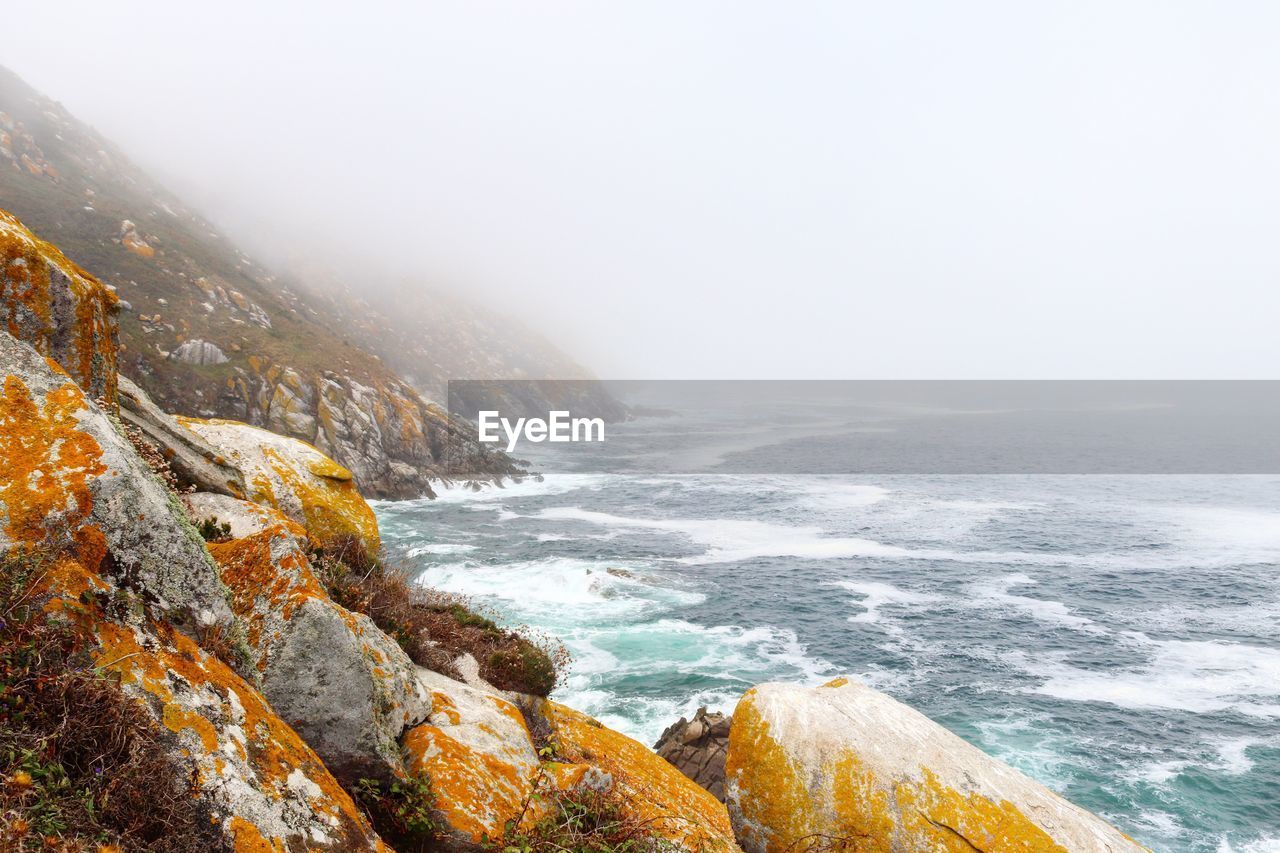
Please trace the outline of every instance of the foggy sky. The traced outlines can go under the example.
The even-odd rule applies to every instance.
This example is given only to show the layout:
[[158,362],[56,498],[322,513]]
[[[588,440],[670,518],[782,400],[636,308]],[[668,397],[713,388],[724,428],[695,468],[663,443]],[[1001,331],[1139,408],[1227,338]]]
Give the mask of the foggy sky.
[[1280,6],[1262,2],[654,2],[260,3],[28,2],[7,4],[2,62],[117,142],[132,158],[268,262],[307,252],[343,259],[376,257],[384,271],[358,283],[372,288],[404,276],[452,289],[520,316],[602,376],[646,378],[1276,378],[1280,373]]

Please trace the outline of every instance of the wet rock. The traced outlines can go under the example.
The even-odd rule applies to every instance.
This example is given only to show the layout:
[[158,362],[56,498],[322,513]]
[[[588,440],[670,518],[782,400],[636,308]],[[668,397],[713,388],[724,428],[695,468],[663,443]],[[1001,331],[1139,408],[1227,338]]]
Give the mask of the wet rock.
[[664,731],[654,746],[655,751],[691,779],[706,789],[719,800],[724,801],[725,760],[727,755],[731,718],[721,713],[710,713],[702,706],[695,714],[692,720],[681,719]]
[[118,379],[118,397],[121,419],[139,430],[143,436],[161,451],[180,483],[202,490],[241,498],[247,490],[239,470],[228,464],[213,447],[190,430],[180,425],[175,418],[159,409],[144,391],[122,374]]
[[789,850],[819,837],[834,845],[891,851],[946,850],[1010,850],[1109,853],[1145,850],[1109,824],[971,745],[914,710],[857,682],[842,677],[816,689],[776,683],[755,686],[741,698],[733,715],[727,763],[726,800],[738,840],[748,853]]

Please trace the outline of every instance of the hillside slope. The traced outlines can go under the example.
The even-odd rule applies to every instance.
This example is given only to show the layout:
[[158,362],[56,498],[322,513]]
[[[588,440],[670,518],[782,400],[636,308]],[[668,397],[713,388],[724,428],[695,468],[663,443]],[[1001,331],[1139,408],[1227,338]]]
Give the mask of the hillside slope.
[[106,139],[6,69],[0,68],[0,205],[58,244],[71,259],[116,289],[122,301],[120,368],[167,410],[190,416],[235,418],[311,442],[352,470],[364,493],[379,497],[410,497],[429,492],[430,479],[490,479],[520,473],[510,459],[465,439],[440,407],[428,402],[423,393],[442,399],[447,378],[586,375],[582,369],[519,326],[456,300],[416,297],[404,312],[385,303],[376,308],[340,285],[322,291],[272,274],[231,243],[218,229],[149,178]]

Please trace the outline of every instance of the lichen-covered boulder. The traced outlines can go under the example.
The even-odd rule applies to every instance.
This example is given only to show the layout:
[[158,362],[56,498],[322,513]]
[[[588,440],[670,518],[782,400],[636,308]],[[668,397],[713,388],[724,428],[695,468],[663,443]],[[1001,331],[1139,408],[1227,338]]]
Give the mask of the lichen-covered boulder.
[[66,258],[57,248],[33,235],[13,214],[0,210],[0,317],[7,332],[57,362],[92,398],[114,401],[116,388],[117,330],[115,315],[118,299],[109,288]]
[[734,711],[727,762],[727,802],[739,843],[750,853],[803,849],[811,838],[866,851],[1058,851],[1062,853],[1115,853],[1145,849],[1098,817],[1065,800],[1018,771],[982,752],[916,711],[855,681],[841,678],[814,689],[776,683],[755,686],[744,695]]
[[179,505],[152,475],[112,422],[56,364],[0,331],[0,471],[0,552],[21,554],[41,565],[26,601],[73,631],[98,672],[119,680],[123,690],[150,712],[159,732],[168,738],[169,756],[196,801],[208,814],[213,849],[267,850],[280,843],[291,849],[372,849],[380,842],[317,757],[251,686],[174,625],[184,625],[230,652],[236,624],[215,567]]
[[376,518],[352,480],[351,472],[305,442],[279,435],[235,420],[179,418],[179,422],[209,443],[241,472],[246,483],[248,499],[274,507],[305,527],[313,542],[324,547],[354,536],[371,554],[378,551],[380,542]]
[[277,714],[259,692],[218,659],[167,623],[150,620],[131,604],[132,594],[71,558],[60,559],[43,578],[36,597],[50,618],[64,621],[76,631],[100,673],[118,680],[126,695],[138,700],[150,713],[168,744],[169,757],[207,817],[214,838],[207,849],[243,851],[307,850],[386,850],[368,823],[313,750]]
[[159,449],[181,484],[193,486],[200,490],[243,498],[246,488],[240,471],[232,466],[210,445],[192,431],[181,426],[173,416],[162,411],[143,390],[121,374],[118,378],[118,396],[120,416],[123,421],[139,430],[145,438]]
[[737,849],[725,806],[709,793],[644,745],[603,725],[587,715],[551,701],[544,701],[539,711],[551,726],[551,736],[563,757],[572,763],[592,765],[612,777],[613,791],[621,797],[629,814],[643,820],[655,835],[688,850],[709,851]]
[[398,644],[382,632],[366,615],[352,613],[332,601],[313,573],[306,553],[307,531],[275,510],[217,495],[186,497],[195,517],[229,524],[236,538],[207,545],[231,594],[234,610],[246,626],[252,668],[259,674],[261,690],[279,714],[297,729],[335,775],[352,783],[362,778],[391,779],[402,771],[399,738],[404,729],[425,719],[432,708],[429,690],[420,684],[417,669]]
[[92,571],[98,569],[143,594],[151,611],[183,627],[231,626],[234,619],[216,569],[175,498],[148,469],[114,423],[54,362],[37,354],[33,348],[0,331],[0,472],[0,549],[16,546],[54,548],[72,555]]
[[501,697],[468,686],[428,670],[419,669],[420,681],[431,691],[432,711],[428,721],[407,731],[402,739],[408,773],[429,778],[436,798],[437,815],[451,841],[458,846],[476,845],[486,837],[496,840],[502,836],[506,822],[519,817],[525,809],[539,771],[539,761],[521,711]]

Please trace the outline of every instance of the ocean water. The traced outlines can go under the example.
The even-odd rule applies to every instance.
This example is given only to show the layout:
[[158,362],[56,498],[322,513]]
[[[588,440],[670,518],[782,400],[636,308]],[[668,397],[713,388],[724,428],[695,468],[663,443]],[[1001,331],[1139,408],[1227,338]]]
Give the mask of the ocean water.
[[[730,711],[739,695],[756,682],[779,680],[817,684],[839,674],[851,674],[905,702],[1160,851],[1280,851],[1280,478],[1256,476],[829,476],[744,473],[662,473],[661,466],[604,465],[599,459],[549,454],[534,460],[545,478],[476,492],[451,488],[436,499],[376,504],[387,550],[426,585],[471,596],[506,622],[558,636],[574,655],[571,671],[556,697],[649,744],[670,722],[702,705]],[[641,424],[626,429],[671,432],[670,425]]]

